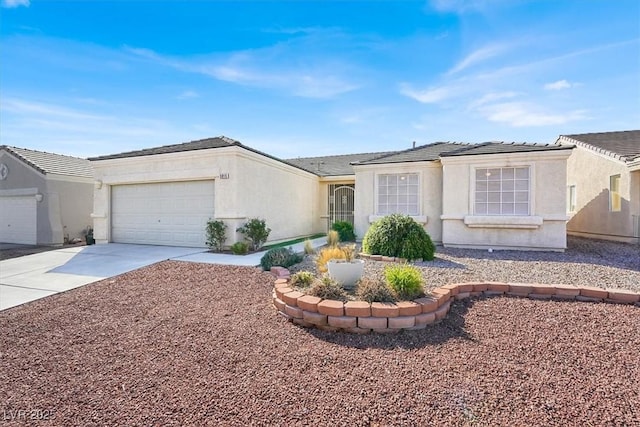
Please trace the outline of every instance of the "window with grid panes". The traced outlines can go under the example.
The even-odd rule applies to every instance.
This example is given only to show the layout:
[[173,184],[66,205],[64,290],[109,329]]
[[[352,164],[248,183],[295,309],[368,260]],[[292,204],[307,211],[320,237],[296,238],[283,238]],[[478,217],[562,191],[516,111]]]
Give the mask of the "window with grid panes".
[[476,169],[474,211],[476,215],[530,215],[530,167],[481,168]]
[[419,179],[418,174],[411,173],[405,174],[384,174],[378,175],[378,198],[377,215],[383,215],[397,213],[409,215],[419,215]]

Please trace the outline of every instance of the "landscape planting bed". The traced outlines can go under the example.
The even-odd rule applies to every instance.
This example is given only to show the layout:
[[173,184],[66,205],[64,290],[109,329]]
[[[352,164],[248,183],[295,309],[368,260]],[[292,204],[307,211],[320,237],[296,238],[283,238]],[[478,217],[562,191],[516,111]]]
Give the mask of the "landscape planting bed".
[[489,282],[451,284],[433,289],[426,297],[414,300],[389,303],[354,301],[343,302],[310,296],[293,289],[289,282],[290,275],[287,269],[275,267],[271,270],[277,278],[275,282],[272,297],[273,303],[281,316],[298,325],[332,331],[339,331],[355,333],[367,333],[371,332],[392,333],[404,330],[420,330],[444,318],[450,309],[451,301],[480,296],[505,296],[547,300],[594,302],[602,302],[618,304],[633,304],[640,307],[640,293],[618,289],[604,289],[593,287],[580,287],[569,285],[553,285]]

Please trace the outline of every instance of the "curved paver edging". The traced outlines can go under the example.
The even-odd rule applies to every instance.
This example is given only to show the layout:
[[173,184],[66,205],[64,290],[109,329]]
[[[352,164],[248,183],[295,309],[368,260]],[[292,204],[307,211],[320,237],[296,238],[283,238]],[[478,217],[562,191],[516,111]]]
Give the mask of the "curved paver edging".
[[403,301],[395,303],[368,303],[364,301],[350,301],[346,303],[333,300],[325,300],[299,292],[290,287],[288,270],[281,267],[275,267],[271,270],[276,276],[272,296],[274,305],[280,314],[288,320],[298,325],[306,327],[314,327],[325,330],[355,333],[394,333],[403,330],[418,330],[443,319],[447,314],[453,299],[460,300],[465,298],[481,296],[498,296],[523,297],[541,300],[600,302],[620,304],[633,304],[640,308],[640,293],[617,289],[605,289],[594,287],[579,287],[571,285],[553,285],[493,282],[477,282],[450,284],[432,290],[430,295],[411,301]]

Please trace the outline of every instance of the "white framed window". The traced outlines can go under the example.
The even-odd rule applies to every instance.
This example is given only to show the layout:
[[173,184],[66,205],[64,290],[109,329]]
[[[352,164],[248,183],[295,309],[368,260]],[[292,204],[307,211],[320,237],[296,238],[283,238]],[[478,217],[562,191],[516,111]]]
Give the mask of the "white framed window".
[[474,210],[475,215],[518,215],[525,216],[530,215],[530,166],[519,166],[517,167],[487,168],[476,168],[475,173],[475,187]]
[[576,185],[569,185],[567,189],[567,212],[572,213],[576,211]]
[[383,215],[398,213],[408,215],[419,215],[419,175],[416,173],[406,173],[402,174],[381,174],[377,176],[377,215]]
[[609,206],[611,212],[617,212],[621,211],[622,206],[622,202],[620,192],[620,183],[621,175],[610,175],[609,192]]

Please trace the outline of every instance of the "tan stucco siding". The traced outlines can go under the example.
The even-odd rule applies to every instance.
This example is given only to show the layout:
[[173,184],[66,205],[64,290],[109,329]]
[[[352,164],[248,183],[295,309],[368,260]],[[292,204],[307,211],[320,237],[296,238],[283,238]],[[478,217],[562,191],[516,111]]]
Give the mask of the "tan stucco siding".
[[86,179],[74,181],[58,179],[48,179],[48,215],[52,237],[54,242],[62,242],[65,237],[71,239],[83,237],[83,230],[92,225],[91,213],[93,208],[93,192],[94,188],[92,180]]
[[[568,179],[567,185],[576,185],[576,207],[575,212],[570,213],[570,219],[566,228],[570,234],[584,235],[599,238],[633,242],[639,240],[634,237],[637,218],[640,213],[640,172],[630,172],[628,168],[623,162],[608,156],[594,152],[578,145],[567,162]],[[620,211],[614,212],[610,210],[610,177],[614,175],[620,175],[620,193],[622,201]]]
[[[443,202],[442,221],[443,245],[451,247],[461,247],[509,249],[558,250],[566,249],[566,159],[571,150],[559,152],[550,152],[485,155],[443,158]],[[530,176],[529,215],[477,215],[474,210],[475,169],[481,168],[522,167],[529,166]]]
[[318,198],[319,190],[318,177],[309,173],[252,153],[242,153],[237,158],[236,176],[229,179],[236,179],[238,213],[247,219],[257,217],[265,219],[267,224],[272,230],[268,241],[275,241],[302,236],[321,231],[319,227],[319,217],[318,213],[320,209]]
[[356,191],[355,198],[355,215],[354,222],[356,234],[360,239],[364,236],[372,221],[380,216],[377,210],[377,178],[381,174],[394,174],[417,173],[419,177],[419,213],[413,218],[422,223],[434,242],[442,242],[442,230],[440,217],[442,210],[442,172],[440,162],[435,162],[422,162],[358,166],[354,167],[356,175],[355,184]]

